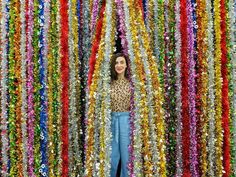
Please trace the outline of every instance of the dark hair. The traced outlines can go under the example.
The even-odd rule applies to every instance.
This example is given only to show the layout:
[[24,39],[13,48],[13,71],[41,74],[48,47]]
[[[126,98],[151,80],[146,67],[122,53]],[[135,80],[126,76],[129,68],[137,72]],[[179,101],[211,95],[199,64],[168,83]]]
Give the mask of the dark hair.
[[128,60],[126,56],[122,53],[117,53],[113,55],[111,59],[111,68],[110,66],[111,72],[111,77],[112,81],[115,80],[117,80],[118,79],[117,74],[116,70],[115,72],[116,59],[119,57],[124,57],[126,62],[127,67],[125,71],[125,76],[124,74],[125,78],[129,79],[128,78],[128,73],[127,69],[129,65],[128,64]]

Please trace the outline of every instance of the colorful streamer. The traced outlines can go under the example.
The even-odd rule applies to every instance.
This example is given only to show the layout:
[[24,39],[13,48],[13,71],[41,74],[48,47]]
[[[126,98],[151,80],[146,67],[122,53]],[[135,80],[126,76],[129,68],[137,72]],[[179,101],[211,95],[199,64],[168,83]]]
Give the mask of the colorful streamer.
[[7,86],[8,72],[8,41],[7,34],[9,30],[8,26],[9,14],[8,8],[9,4],[9,1],[1,1],[1,43],[5,42],[5,45],[1,44],[0,54],[1,58],[1,146],[1,173],[4,177],[8,176],[8,168],[9,170],[8,164],[9,158],[8,154],[9,150],[8,127],[8,110],[7,99],[8,90]]

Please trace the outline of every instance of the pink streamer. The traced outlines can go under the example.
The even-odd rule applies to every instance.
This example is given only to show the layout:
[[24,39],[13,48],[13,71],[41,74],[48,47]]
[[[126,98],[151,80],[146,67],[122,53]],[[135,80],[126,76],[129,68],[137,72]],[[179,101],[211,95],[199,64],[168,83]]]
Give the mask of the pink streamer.
[[34,88],[33,87],[34,78],[33,77],[33,63],[32,59],[33,55],[32,38],[33,32],[33,9],[34,7],[33,0],[29,0],[25,2],[27,3],[26,13],[27,24],[26,31],[27,35],[25,36],[27,37],[26,42],[26,46],[27,53],[26,51],[27,69],[27,89],[28,101],[27,99],[28,109],[27,113],[28,117],[27,127],[28,139],[28,173],[30,177],[35,177],[34,170],[34,151],[33,147],[34,141],[34,118],[35,114],[34,111],[33,92]]

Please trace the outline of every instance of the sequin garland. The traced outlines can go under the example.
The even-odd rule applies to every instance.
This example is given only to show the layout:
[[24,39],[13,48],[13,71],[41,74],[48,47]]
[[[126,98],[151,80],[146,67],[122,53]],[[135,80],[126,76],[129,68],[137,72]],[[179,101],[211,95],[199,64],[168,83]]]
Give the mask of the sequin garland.
[[167,176],[173,176],[175,175],[176,167],[176,162],[175,164],[176,156],[176,118],[177,120],[176,111],[176,99],[175,95],[176,91],[175,85],[176,81],[175,74],[175,46],[174,48],[175,42],[174,30],[175,26],[175,12],[174,10],[175,0],[165,1],[165,12],[164,10],[165,18],[165,55],[164,74],[165,88],[164,95],[165,99],[164,104],[165,112],[166,134],[166,149],[167,171]]
[[48,94],[48,139],[49,143],[48,147],[49,155],[48,159],[49,169],[49,175],[56,176],[60,176],[60,171],[61,171],[59,159],[60,159],[59,147],[61,145],[59,136],[60,134],[60,130],[59,123],[61,119],[59,111],[60,109],[60,101],[59,103],[60,96],[60,92],[59,71],[58,73],[59,67],[59,43],[60,45],[59,38],[59,5],[57,0],[51,0],[50,9],[50,19],[52,22],[49,27],[48,42],[48,61],[47,66]]
[[97,157],[95,153],[99,153],[94,149],[96,148],[95,144],[98,140],[98,137],[96,133],[95,126],[95,122],[96,118],[94,112],[95,114],[96,103],[97,95],[98,81],[100,77],[100,74],[99,74],[103,58],[103,53],[105,45],[104,41],[106,24],[105,18],[104,17],[103,23],[101,37],[101,41],[100,43],[96,61],[95,66],[95,68],[91,85],[89,88],[89,97],[87,117],[86,122],[86,126],[85,149],[86,153],[85,164],[85,175],[88,176],[92,176],[94,171],[98,170],[96,167],[94,170],[94,164]]
[[68,5],[67,1],[60,0],[60,12],[61,20],[60,18],[61,28],[62,29],[60,36],[60,41],[61,45],[60,50],[61,57],[60,58],[61,65],[60,70],[61,74],[62,90],[61,95],[62,109],[61,128],[62,126],[61,132],[62,148],[61,152],[62,164],[62,177],[68,176],[67,175],[69,171],[68,166],[69,161],[68,156],[68,143],[69,139],[68,135],[68,121],[69,105],[68,90],[69,70],[69,66],[68,59],[69,61],[68,40],[69,27],[68,24],[68,12],[67,14],[68,9]]
[[10,147],[9,148],[11,165],[10,166],[10,170],[9,174],[14,177],[17,173],[17,165],[18,157],[17,152],[18,146],[16,142],[18,137],[17,134],[17,130],[18,124],[16,120],[17,119],[16,110],[17,108],[19,110],[19,104],[17,104],[17,90],[16,90],[18,82],[17,74],[15,72],[16,67],[16,63],[18,63],[19,57],[19,52],[16,56],[16,61],[14,55],[15,57],[17,46],[16,48],[15,42],[19,45],[19,38],[17,42],[16,35],[16,25],[20,25],[15,23],[16,22],[20,23],[19,22],[19,17],[17,22],[16,15],[16,10],[15,3],[14,1],[9,3],[9,10],[9,56],[8,54],[9,60],[9,67],[8,84],[9,98],[9,110],[8,114],[9,118],[8,117],[9,124],[9,128],[8,126],[9,132],[9,143]]
[[40,172],[41,159],[40,148],[40,133],[41,135],[40,126],[40,111],[41,107],[40,102],[40,88],[41,88],[39,75],[40,71],[39,72],[40,66],[40,60],[39,56],[40,48],[39,48],[41,45],[39,41],[40,29],[40,25],[39,20],[40,22],[39,15],[39,3],[38,1],[34,1],[34,10],[33,8],[34,15],[33,17],[34,21],[33,32],[33,44],[32,42],[33,48],[33,64],[34,62],[33,69],[33,76],[34,80],[33,85],[34,90],[33,88],[34,95],[33,93],[34,109],[34,158],[34,172],[36,176],[39,176]]
[[183,176],[189,176],[190,174],[190,167],[189,154],[190,140],[189,133],[190,135],[189,126],[189,101],[188,103],[189,98],[188,91],[189,93],[188,82],[189,77],[188,70],[188,65],[189,63],[187,50],[188,52],[188,41],[187,20],[186,18],[187,14],[187,1],[185,0],[181,0],[180,3],[180,21],[181,41],[181,59],[182,63],[181,64],[182,84],[181,97],[182,95],[182,122],[183,126],[182,133],[183,153]]
[[215,150],[216,152],[215,145],[215,91],[214,82],[215,78],[214,61],[214,39],[213,18],[211,1],[207,0],[206,1],[207,21],[207,53],[208,75],[208,80],[209,80],[207,85],[208,89],[207,106],[207,115],[209,118],[209,125],[208,132],[207,132],[209,136],[208,137],[207,147],[208,151],[208,157],[207,159],[209,163],[207,167],[208,170],[207,175],[210,176],[215,176],[215,170],[214,172],[215,164]]
[[204,29],[207,29],[207,20],[206,5],[206,1],[202,1],[198,0],[196,2],[198,8],[196,8],[197,22],[198,29],[197,32],[197,51],[198,55],[197,59],[198,59],[196,64],[197,72],[196,82],[197,86],[196,97],[196,109],[198,125],[197,124],[198,139],[199,147],[198,148],[200,165],[199,166],[199,171],[201,176],[207,176],[208,161],[207,156],[207,149],[208,127],[207,104],[208,81],[207,72],[208,68],[207,61],[207,43],[203,39],[207,37],[207,31]]
[[[132,78],[134,85],[134,90],[136,90],[136,93],[134,93],[134,105],[136,105],[134,111],[134,117],[132,122],[131,133],[132,134],[134,135],[131,140],[131,150],[132,155],[131,156],[131,160],[130,164],[131,166],[130,175],[135,176],[143,173],[142,170],[144,170],[140,167],[142,167],[141,150],[141,137],[139,136],[134,136],[137,135],[140,131],[140,125],[138,115],[138,110],[139,106],[138,102],[140,98],[136,96],[138,95],[140,95],[138,88],[137,90],[137,79],[134,73],[132,77]],[[135,71],[134,58],[134,51],[132,43],[132,38],[130,21],[129,16],[129,11],[127,6],[127,2],[123,2],[125,26],[126,30],[126,34],[129,58],[130,60],[130,65],[131,71]],[[122,5],[122,0],[121,3]]]
[[219,0],[215,0],[213,3],[214,15],[214,25],[215,45],[214,55],[215,67],[215,92],[215,132],[216,140],[215,144],[216,152],[215,150],[216,156],[215,160],[216,164],[216,174],[220,176],[224,175],[223,174],[223,166],[222,162],[223,158],[222,149],[223,142],[222,123],[222,87],[221,60],[221,54],[222,56],[220,41],[221,43],[221,35],[220,20],[221,22],[220,11],[221,6]]
[[182,148],[182,140],[181,136],[182,128],[182,113],[181,115],[182,106],[181,99],[182,101],[181,92],[182,87],[181,78],[181,42],[180,23],[180,1],[178,0],[176,0],[175,13],[175,23],[176,21],[175,30],[175,42],[176,42],[175,46],[176,70],[175,68],[176,76],[176,94],[175,92],[176,98],[176,112],[177,116],[176,140],[176,167],[177,167],[175,176],[178,177],[182,176],[183,170]]
[[198,161],[197,156],[198,158],[197,149],[196,128],[196,111],[195,102],[196,92],[195,75],[196,77],[195,70],[195,54],[194,52],[195,48],[194,48],[196,37],[194,33],[194,28],[196,23],[195,14],[195,6],[194,8],[195,3],[194,2],[193,4],[191,0],[188,0],[187,3],[188,24],[188,30],[187,28],[188,34],[188,56],[189,64],[188,62],[189,74],[188,82],[189,94],[189,111],[190,131],[190,157],[189,155],[190,161],[190,171],[192,176],[196,176],[197,177],[199,176],[198,167]]
[[28,164],[27,163],[27,97],[26,78],[26,71],[27,67],[25,57],[26,59],[26,28],[25,30],[26,24],[26,19],[25,14],[26,16],[25,9],[25,0],[23,0],[21,3],[20,9],[21,27],[21,45],[20,43],[21,49],[20,47],[21,55],[21,66],[20,71],[21,69],[22,87],[21,93],[22,99],[21,112],[22,120],[21,124],[22,138],[22,145],[23,145],[22,149],[23,159],[22,163],[23,167],[23,172],[22,172],[24,177],[28,176],[27,169]]
[[222,119],[223,139],[222,151],[223,157],[223,167],[224,171],[223,176],[225,177],[230,176],[231,172],[230,165],[230,133],[229,122],[230,124],[229,117],[229,112],[230,106],[229,108],[228,83],[228,70],[227,66],[228,62],[227,55],[226,35],[226,2],[225,0],[221,0],[220,2],[221,6],[220,11],[221,21],[220,25],[221,29],[221,54],[222,52],[221,59],[221,64],[222,84],[222,111]]
[[8,91],[7,88],[8,68],[8,56],[7,58],[8,52],[8,40],[7,36],[8,30],[9,10],[8,12],[9,1],[1,1],[1,42],[3,43],[4,40],[5,44],[5,45],[1,44],[1,95],[1,146],[1,173],[4,177],[8,176],[8,163],[9,159],[8,152],[9,147],[8,130],[8,116],[7,95]]
[[28,115],[27,127],[28,139],[28,146],[27,144],[28,150],[27,148],[28,156],[28,175],[31,176],[35,176],[34,171],[34,150],[33,146],[34,142],[34,123],[35,115],[34,108],[33,93],[34,89],[33,85],[34,81],[33,74],[33,45],[32,47],[33,38],[32,40],[33,34],[33,23],[34,25],[33,16],[33,8],[34,10],[33,1],[31,0],[26,0],[26,19],[27,23],[26,28],[26,33],[28,34],[26,40],[26,45],[27,55],[26,53],[27,61],[27,93],[28,99],[27,101],[28,107],[27,111]]
[[40,123],[39,121],[40,129],[40,152],[41,156],[40,163],[40,167],[39,172],[40,172],[42,176],[48,176],[48,156],[47,152],[48,148],[47,149],[48,145],[47,124],[47,97],[46,90],[45,61],[45,33],[44,29],[45,21],[45,8],[46,2],[42,1],[39,1],[39,27],[40,25],[39,32],[40,32],[39,37],[39,64],[40,62],[39,71],[39,77],[40,87],[39,91],[40,97]]
[[231,0],[229,0],[228,3],[228,10],[229,22],[227,26],[228,26],[229,38],[229,43],[230,67],[230,93],[229,91],[230,95],[231,99],[230,98],[231,104],[230,116],[231,118],[230,122],[231,126],[230,128],[231,132],[231,159],[232,175],[236,175],[236,128],[236,111],[235,113],[236,107],[236,63],[234,59],[235,57],[236,59],[236,35],[235,33],[236,29],[235,24],[236,26],[236,5],[235,1]]

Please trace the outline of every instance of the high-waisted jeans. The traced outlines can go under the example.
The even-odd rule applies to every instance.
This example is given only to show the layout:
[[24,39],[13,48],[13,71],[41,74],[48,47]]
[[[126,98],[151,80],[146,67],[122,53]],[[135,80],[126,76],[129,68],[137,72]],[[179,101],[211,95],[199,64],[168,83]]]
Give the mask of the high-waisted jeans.
[[128,177],[128,167],[127,167],[129,159],[129,152],[128,147],[130,143],[130,139],[129,136],[130,132],[129,117],[129,112],[112,112],[111,117],[112,115],[112,122],[111,126],[112,136],[112,145],[111,164],[111,177],[116,177],[116,174],[118,166],[120,160],[121,158],[121,177]]

